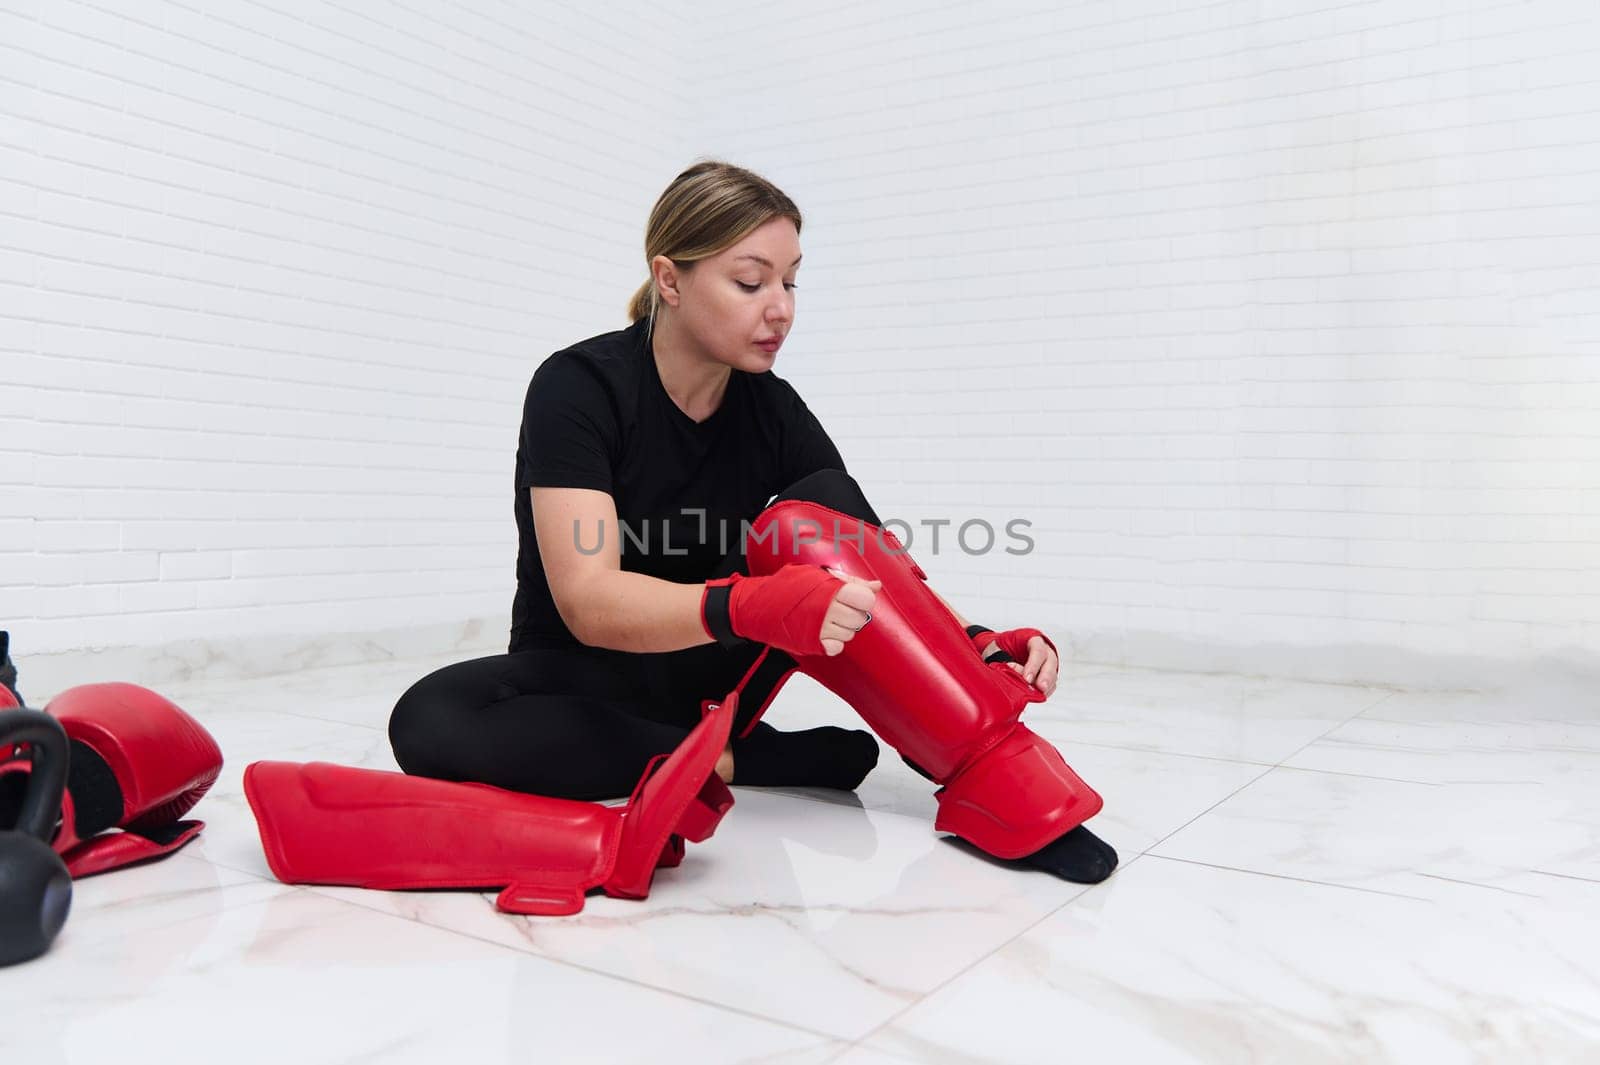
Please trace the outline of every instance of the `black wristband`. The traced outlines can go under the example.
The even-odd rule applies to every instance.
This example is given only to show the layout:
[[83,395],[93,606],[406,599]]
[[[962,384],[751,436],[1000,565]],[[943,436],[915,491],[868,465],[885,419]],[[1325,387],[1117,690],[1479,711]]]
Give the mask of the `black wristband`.
[[720,645],[727,648],[738,648],[749,642],[733,632],[730,608],[731,584],[713,584],[708,586],[703,606],[703,616],[708,630]]
[[[1015,662],[1015,658],[1003,649],[991,646],[992,653],[986,655],[983,660],[987,663],[996,663]],[[966,632],[970,639],[982,633],[991,633],[995,631],[981,625],[974,624],[967,627]]]

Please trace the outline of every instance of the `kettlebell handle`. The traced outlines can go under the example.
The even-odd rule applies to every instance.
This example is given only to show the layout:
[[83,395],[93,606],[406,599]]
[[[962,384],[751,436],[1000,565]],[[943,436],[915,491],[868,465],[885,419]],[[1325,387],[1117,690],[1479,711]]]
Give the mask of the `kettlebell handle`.
[[65,730],[55,718],[41,711],[21,708],[0,709],[0,762],[8,759],[13,744],[29,743],[32,765],[31,776],[24,801],[13,830],[26,833],[48,844],[54,835],[61,808],[67,777],[70,746]]

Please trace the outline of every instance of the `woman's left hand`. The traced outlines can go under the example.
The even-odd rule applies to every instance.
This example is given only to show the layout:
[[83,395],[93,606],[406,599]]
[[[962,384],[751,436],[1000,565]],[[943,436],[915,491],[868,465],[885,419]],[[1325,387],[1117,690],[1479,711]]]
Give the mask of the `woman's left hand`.
[[1027,645],[1028,655],[1025,663],[1012,662],[1007,664],[1012,668],[1022,673],[1025,679],[1048,697],[1055,689],[1059,668],[1059,658],[1041,636],[1030,637]]
[[[1048,697],[1055,690],[1059,669],[1059,658],[1051,643],[1035,629],[1031,630],[1012,630],[994,634],[992,638],[984,636],[978,638],[991,640],[984,654],[986,660],[1002,651],[1014,658],[1024,657],[1026,661],[1013,661],[1004,664],[1020,673],[1029,682]],[[1023,633],[1028,633],[1025,648],[1017,645]]]

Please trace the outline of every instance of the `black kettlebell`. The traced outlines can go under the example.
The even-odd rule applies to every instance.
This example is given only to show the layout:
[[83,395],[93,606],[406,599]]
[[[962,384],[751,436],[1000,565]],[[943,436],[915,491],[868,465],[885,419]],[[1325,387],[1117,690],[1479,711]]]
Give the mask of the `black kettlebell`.
[[70,909],[72,881],[64,863],[48,844],[56,828],[67,778],[69,741],[58,720],[40,711],[17,708],[0,710],[0,762],[10,756],[13,744],[28,743],[32,766],[25,795],[15,824],[10,830],[0,827],[0,967],[23,962],[45,953],[60,930]]

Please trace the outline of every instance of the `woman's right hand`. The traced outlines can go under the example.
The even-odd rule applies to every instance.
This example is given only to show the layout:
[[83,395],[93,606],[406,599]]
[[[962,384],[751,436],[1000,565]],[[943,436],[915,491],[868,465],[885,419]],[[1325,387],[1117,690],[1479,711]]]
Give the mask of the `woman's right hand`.
[[841,653],[845,646],[870,620],[877,592],[881,590],[882,582],[878,580],[864,580],[829,566],[827,571],[836,578],[845,582],[830,605],[819,635],[825,654],[831,656]]
[[706,582],[700,608],[702,625],[709,636],[728,647],[750,639],[796,655],[837,655],[868,621],[881,581],[856,578],[828,566],[790,563],[782,566],[773,574],[762,576],[733,575]]

